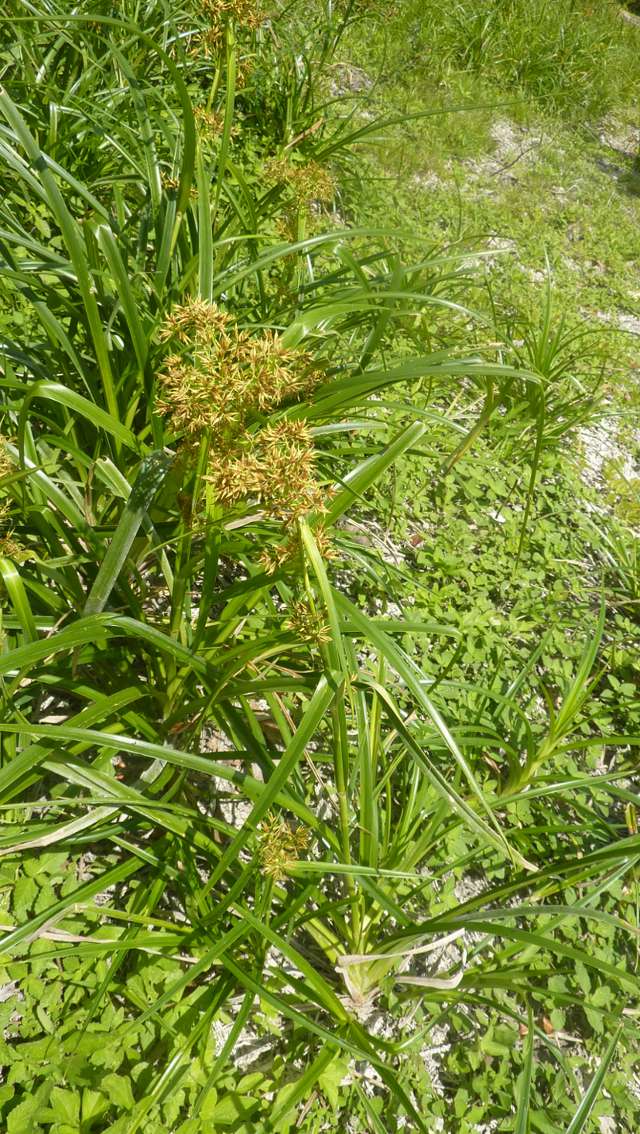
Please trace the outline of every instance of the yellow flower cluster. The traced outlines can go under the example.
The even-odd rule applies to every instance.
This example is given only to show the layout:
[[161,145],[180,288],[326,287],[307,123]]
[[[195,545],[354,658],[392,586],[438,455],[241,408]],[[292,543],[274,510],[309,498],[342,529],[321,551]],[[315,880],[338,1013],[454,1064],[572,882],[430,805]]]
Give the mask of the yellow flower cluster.
[[[260,561],[266,573],[273,574],[286,564],[290,566],[301,556],[300,541],[297,534],[282,543],[264,549],[260,556]],[[331,534],[323,524],[319,522],[314,529],[314,538],[322,558],[326,561],[332,560],[338,556]]]
[[262,867],[267,875],[275,880],[280,880],[286,876],[288,869],[298,861],[302,853],[308,848],[310,841],[309,832],[303,827],[294,828],[281,817],[269,817],[260,828],[260,839],[259,856]]
[[196,106],[194,109],[194,115],[198,125],[211,134],[218,135],[222,133],[224,125],[224,113],[208,109],[204,106]]
[[210,467],[209,479],[220,502],[230,506],[248,496],[257,500],[271,518],[290,522],[311,512],[324,510],[326,496],[315,477],[315,456],[312,438],[305,423],[282,421],[246,439],[244,446],[237,454],[216,457]]
[[324,620],[320,612],[312,610],[306,601],[299,601],[292,604],[285,627],[295,633],[299,639],[308,644],[317,646],[325,644],[331,641],[331,630]]
[[[171,350],[158,377],[158,410],[169,418],[173,428],[184,437],[184,457],[202,435],[210,435],[213,453],[206,476],[217,501],[228,508],[246,499],[256,502],[267,516],[293,528],[300,517],[325,510],[327,494],[316,478],[314,442],[305,423],[282,420],[256,431],[251,425],[258,415],[269,413],[286,401],[306,394],[319,380],[320,372],[306,353],[284,348],[278,336],[268,330],[257,338],[240,329],[231,317],[214,304],[196,298],[174,309],[162,325],[159,337]],[[291,532],[285,542],[268,553],[263,565],[272,572],[294,558],[300,551],[297,532]]]
[[[0,532],[0,556],[20,563],[31,557],[31,553],[21,545],[18,541],[14,539],[12,531]],[[13,470],[13,461],[8,451],[5,439],[0,436],[0,481],[10,475]],[[10,515],[10,504],[3,500],[0,504],[0,529],[8,524]]]
[[[13,537],[13,533],[9,532],[0,536],[0,557],[10,559],[19,564],[23,563],[34,557],[32,553]],[[0,521],[3,519],[0,514]]]
[[255,28],[265,19],[261,6],[254,0],[201,0],[201,9],[206,17],[213,23],[231,19],[246,27]]
[[[223,135],[225,122],[225,116],[223,112],[208,109],[203,106],[197,106],[193,112],[198,126],[201,143],[213,144],[218,142]],[[236,137],[240,131],[239,124],[233,124],[230,132],[232,138]]]
[[6,440],[0,434],[0,480],[9,475],[13,469],[13,462],[8,451]]
[[159,338],[163,343],[175,339],[182,345],[187,345],[194,341],[206,341],[224,331],[231,321],[230,317],[215,305],[199,298],[189,299],[186,304],[176,307],[165,319],[160,330]]
[[[11,559],[17,563],[22,563],[33,557],[32,553],[15,539],[12,530],[0,532],[0,557]],[[0,436],[0,481],[9,475],[13,470],[13,461],[7,449],[5,440]],[[0,528],[4,528],[9,523],[10,517],[10,504],[3,500],[0,504]]]
[[278,157],[270,160],[265,167],[265,178],[270,185],[285,185],[298,208],[310,208],[314,202],[328,204],[333,200],[336,188],[335,180],[326,168],[313,160],[303,164],[296,164],[286,157]]
[[[169,194],[176,194],[180,186],[180,180],[179,178],[161,171],[161,183],[165,192]],[[192,186],[189,191],[189,196],[191,200],[197,200],[197,190],[195,186]]]
[[260,5],[254,0],[201,0],[201,11],[206,18],[209,26],[203,36],[203,40],[209,49],[216,50],[220,48],[224,37],[225,25],[230,21],[242,30],[256,30],[264,20],[265,16]]
[[209,430],[218,445],[227,443],[241,432],[252,413],[270,411],[286,400],[306,394],[318,380],[318,374],[305,352],[287,350],[273,332],[266,332],[258,339],[241,330],[231,318],[214,304],[197,299],[173,310],[164,323],[159,336],[163,342],[175,342],[181,350],[166,357],[159,379],[161,391],[157,410],[169,417],[175,429],[192,439]]

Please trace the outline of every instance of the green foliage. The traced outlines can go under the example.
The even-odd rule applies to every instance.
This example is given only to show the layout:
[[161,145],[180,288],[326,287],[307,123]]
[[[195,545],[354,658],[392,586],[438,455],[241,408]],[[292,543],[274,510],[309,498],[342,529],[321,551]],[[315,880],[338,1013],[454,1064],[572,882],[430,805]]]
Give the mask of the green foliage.
[[[637,991],[637,793],[636,611],[627,586],[634,564],[620,554],[621,524],[593,551],[588,520],[557,519],[580,478],[566,471],[565,436],[590,416],[601,392],[580,368],[583,343],[554,314],[549,293],[521,341],[509,320],[472,316],[464,256],[421,247],[413,235],[338,214],[358,210],[358,142],[380,129],[360,115],[351,92],[333,90],[343,44],[386,14],[385,4],[293,5],[267,21],[250,2],[120,7],[117,17],[86,6],[73,16],[12,2],[3,31],[1,270],[3,298],[0,576],[2,580],[0,835],[2,1018],[0,1112],[8,1134],[177,1134],[217,1131],[432,1130],[454,1118],[461,1132],[483,1122],[577,1131],[601,1116],[631,1123],[628,1093]],[[618,588],[603,604],[601,567]],[[567,1057],[562,1035],[578,1035],[577,1055]]]
[[454,71],[465,71],[484,76],[501,89],[527,95],[543,106],[574,114],[599,114],[634,93],[629,69],[637,51],[638,28],[622,22],[617,0],[603,0],[595,5],[588,0],[558,0],[550,5],[541,0],[495,0],[479,5],[470,0],[452,0],[451,4],[433,0],[421,0],[403,7],[402,16],[419,68],[432,78],[446,78]]

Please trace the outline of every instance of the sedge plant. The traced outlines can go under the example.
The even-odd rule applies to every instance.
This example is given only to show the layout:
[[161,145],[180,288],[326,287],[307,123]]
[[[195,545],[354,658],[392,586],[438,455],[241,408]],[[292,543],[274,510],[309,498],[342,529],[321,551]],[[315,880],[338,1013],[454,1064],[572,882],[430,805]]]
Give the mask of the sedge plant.
[[[535,974],[539,959],[606,972],[617,997],[603,1013],[610,1024],[638,985],[625,953],[638,930],[606,904],[609,891],[640,862],[637,834],[622,839],[604,816],[615,783],[575,774],[569,786],[546,767],[566,739],[588,679],[591,650],[537,754],[517,753],[519,716],[516,688],[493,700],[473,730],[448,722],[431,675],[402,648],[403,622],[372,620],[339,580],[351,561],[345,521],[396,460],[419,459],[429,420],[405,392],[433,382],[455,394],[462,380],[511,374],[507,366],[443,352],[418,354],[396,328],[396,315],[446,301],[420,280],[441,270],[431,261],[404,269],[389,232],[336,225],[322,213],[337,188],[319,129],[295,160],[272,150],[307,128],[296,68],[289,98],[261,103],[251,64],[269,49],[270,26],[256,6],[231,0],[168,11],[163,3],[127,4],[117,16],[14,3],[3,28],[5,71],[0,101],[2,287],[10,317],[3,340],[0,575],[2,580],[1,853],[15,880],[0,949],[8,981],[60,988],[66,1011],[6,1102],[8,1130],[30,1121],[38,1128],[197,1132],[211,1123],[282,1131],[307,1113],[333,1068],[374,1069],[391,1110],[418,1131],[428,1129],[401,1071],[403,1053],[429,1028],[429,1014],[484,1007],[533,1027],[530,1004],[547,992]],[[540,854],[517,810],[531,784],[541,800],[561,793],[569,824],[594,811],[569,848],[551,832],[552,854]],[[285,1054],[287,1077],[233,1085],[233,1054],[246,1027],[272,1028]],[[603,962],[562,934],[564,926],[603,924],[623,943],[621,963]],[[415,1036],[396,1031],[382,1041],[370,1026],[372,1011],[408,1003],[423,1016]],[[438,880],[480,862],[487,886],[476,899],[440,901]],[[477,737],[506,752],[513,772],[506,791],[478,758]],[[64,861],[62,881],[30,896],[23,880],[50,866]],[[532,1038],[522,1053],[527,1073],[517,1113],[526,1116],[534,1071]],[[447,631],[425,623],[411,629],[426,636]],[[403,399],[400,417],[388,394],[393,387]],[[321,44],[340,39],[339,22]],[[99,1086],[108,1067],[112,1090]]]

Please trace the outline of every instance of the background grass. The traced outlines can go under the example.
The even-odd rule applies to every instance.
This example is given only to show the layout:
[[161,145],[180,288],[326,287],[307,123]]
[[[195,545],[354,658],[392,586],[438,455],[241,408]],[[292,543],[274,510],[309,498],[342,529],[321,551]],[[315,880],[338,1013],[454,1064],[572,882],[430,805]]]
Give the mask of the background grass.
[[596,115],[634,96],[633,67],[637,30],[620,19],[620,5],[614,0],[593,4],[586,0],[561,0],[550,6],[539,0],[492,0],[480,6],[468,0],[455,0],[450,5],[433,0],[417,3],[410,2],[399,7],[399,16],[406,40],[387,44],[401,72],[428,83],[446,83],[458,72],[466,72],[487,80],[491,86],[523,95],[539,105],[570,116]]

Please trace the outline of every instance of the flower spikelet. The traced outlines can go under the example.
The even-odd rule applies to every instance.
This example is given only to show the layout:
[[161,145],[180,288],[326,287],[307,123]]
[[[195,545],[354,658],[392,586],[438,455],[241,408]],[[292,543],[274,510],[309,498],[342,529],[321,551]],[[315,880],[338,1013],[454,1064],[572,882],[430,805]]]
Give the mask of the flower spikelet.
[[314,610],[305,601],[299,601],[292,604],[288,618],[285,623],[285,627],[295,633],[300,640],[308,644],[318,646],[326,644],[331,641],[331,630],[324,620],[321,613]]
[[178,355],[171,355],[165,361],[165,367],[160,376],[161,392],[157,404],[158,411],[170,416],[174,428],[186,434],[187,438],[195,439],[207,429],[215,432],[223,429],[235,431],[242,423],[242,376],[234,370],[228,372],[229,383],[226,388],[203,370],[199,356],[190,361]]
[[277,406],[285,400],[309,393],[317,383],[319,376],[318,371],[313,369],[310,356],[303,352],[285,348],[275,333],[267,331],[258,339],[248,339],[245,343],[245,357],[254,379],[256,405],[262,411],[267,411]]
[[271,518],[288,521],[325,508],[325,496],[315,476],[315,455],[312,438],[304,423],[284,421],[267,427],[250,439],[246,449],[237,455],[226,455],[215,459],[210,466],[209,478],[220,501],[227,505],[235,504],[247,496],[255,498]]
[[159,336],[161,341],[168,341],[175,338],[180,344],[185,344],[194,339],[198,341],[209,341],[228,332],[229,327],[232,323],[231,317],[216,305],[196,297],[183,305],[175,307],[165,319],[162,325]]
[[[283,568],[294,568],[302,557],[302,549],[299,534],[296,532],[285,541],[264,549],[260,556],[260,561],[265,571],[269,574],[274,574]],[[323,523],[315,525],[314,538],[320,554],[325,562],[334,560],[339,556],[331,533]]]
[[224,128],[224,115],[217,111],[210,110],[203,106],[197,106],[194,110],[194,114],[202,135],[206,140],[216,140],[222,135]]
[[[180,187],[180,179],[172,174],[163,171],[161,174],[161,183],[165,192],[169,194],[176,194]],[[189,188],[189,196],[191,200],[197,200],[197,190],[195,186]]]
[[222,45],[226,23],[232,21],[240,28],[247,30],[254,30],[258,28],[265,18],[259,4],[254,0],[201,0],[201,10],[208,22],[208,26],[202,34],[202,41],[210,50],[218,50]]
[[[34,557],[33,553],[27,548],[14,538],[12,532],[8,532],[0,536],[0,557],[10,559],[15,563],[21,564]],[[0,521],[2,516],[0,514]]]
[[8,476],[13,470],[13,462],[7,448],[6,440],[0,436],[0,480],[1,480]]
[[303,827],[299,826],[294,828],[281,817],[271,816],[262,823],[259,834],[259,858],[263,869],[268,876],[275,880],[280,880],[285,877],[290,867],[298,861],[302,853],[308,848],[310,841],[309,832]]
[[324,524],[319,524],[314,531],[314,536],[317,548],[324,561],[329,561],[336,560],[339,556],[332,534]]
[[293,566],[300,556],[300,542],[295,538],[264,549],[259,556],[260,563],[267,574],[273,575],[283,568]]
[[214,304],[196,298],[174,309],[165,320],[159,332],[160,340],[174,348],[168,356],[158,377],[159,385],[158,410],[171,418],[173,427],[193,440],[208,429],[217,443],[226,443],[241,432],[251,414],[269,412],[286,400],[306,395],[320,379],[320,372],[306,352],[285,348],[277,335],[269,331],[256,338],[239,328],[233,319]]
[[227,19],[232,19],[246,27],[254,28],[259,26],[264,18],[260,5],[254,0],[201,0],[202,10],[205,16],[213,23]]
[[315,203],[329,204],[333,199],[336,191],[336,182],[330,172],[318,162],[310,161],[304,164],[297,164],[284,157],[277,157],[268,161],[265,167],[265,176],[268,183],[274,185],[285,185],[298,208],[310,208]]
[[[0,530],[0,557],[11,559],[17,563],[22,563],[33,557],[32,553],[14,538],[13,531],[9,530]],[[13,463],[8,451],[5,439],[0,436],[0,480],[9,475],[13,470]],[[4,500],[0,502],[0,529],[6,529],[10,521],[11,506],[9,501]]]

